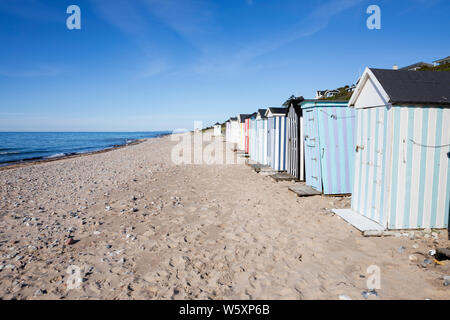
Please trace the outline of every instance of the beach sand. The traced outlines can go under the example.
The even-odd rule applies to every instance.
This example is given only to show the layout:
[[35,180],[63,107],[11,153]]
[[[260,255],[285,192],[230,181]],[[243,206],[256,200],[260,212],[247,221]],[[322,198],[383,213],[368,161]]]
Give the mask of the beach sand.
[[[364,299],[362,292],[367,291],[368,267],[375,264],[380,270],[380,288],[367,299],[450,299],[450,287],[444,287],[441,277],[450,274],[450,260],[443,265],[423,264],[429,249],[450,246],[445,229],[433,237],[417,230],[414,240],[407,237],[364,238],[360,232],[332,213],[329,209],[350,207],[350,198],[317,196],[301,199],[287,189],[293,182],[278,182],[256,173],[244,164],[232,165],[174,165],[170,159],[171,150],[176,143],[166,136],[108,152],[14,168],[0,171],[0,298],[6,299],[338,299],[342,295],[354,299]],[[73,236],[74,244],[66,244],[69,235]],[[413,255],[418,259],[412,262],[409,255]]]

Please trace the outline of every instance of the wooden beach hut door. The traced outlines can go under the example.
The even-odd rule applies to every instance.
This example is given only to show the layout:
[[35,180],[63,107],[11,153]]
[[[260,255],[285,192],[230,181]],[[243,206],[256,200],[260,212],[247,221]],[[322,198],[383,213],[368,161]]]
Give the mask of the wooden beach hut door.
[[249,146],[250,158],[255,161],[256,159],[256,120],[254,119],[250,119],[250,127]]
[[250,119],[246,119],[244,125],[244,138],[245,136],[244,145],[244,149],[245,153],[249,154],[249,123]]
[[356,109],[357,124],[355,136],[354,163],[354,178],[352,200],[352,209],[384,226],[387,226],[386,202],[385,197],[387,187],[387,177],[385,159],[390,159],[389,154],[388,145],[391,138],[388,138],[388,125],[389,121],[387,107]]
[[299,131],[300,123],[300,119],[296,112],[294,108],[290,107],[287,120],[287,153],[286,151],[287,159],[287,172],[298,179],[304,180],[303,174],[303,170],[302,166],[304,161],[300,161],[300,157],[304,154],[299,150],[300,144],[300,129]]
[[273,156],[273,152],[275,139],[274,135],[275,135],[274,125],[275,123],[275,119],[276,118],[272,117],[267,119],[267,137],[268,141],[267,146],[267,164],[272,167]]
[[256,161],[259,163],[261,163],[262,159],[261,155],[262,139],[262,120],[259,120],[259,119],[255,121],[256,123],[256,133],[255,131],[256,137],[256,151],[255,149],[256,155]]
[[313,108],[311,109],[304,109],[303,113],[305,130],[304,132],[305,146],[305,154],[306,184],[310,186],[318,191],[322,192],[322,186],[320,150],[319,134],[318,129],[318,125],[317,108]]
[[268,152],[268,120],[266,119],[262,119],[261,122],[261,142],[260,149],[261,147],[260,154],[260,160],[259,162],[264,165],[268,165],[268,158],[267,160]]
[[261,138],[260,137],[259,131],[260,123],[262,121],[256,120],[255,121],[255,160],[256,162],[260,162],[259,157],[259,147]]
[[321,107],[317,109],[317,115],[319,123],[320,159],[321,167],[322,185],[324,194],[351,194],[353,185],[354,153],[355,148],[354,143],[354,137],[355,115],[354,108],[349,108],[345,106],[335,105]]

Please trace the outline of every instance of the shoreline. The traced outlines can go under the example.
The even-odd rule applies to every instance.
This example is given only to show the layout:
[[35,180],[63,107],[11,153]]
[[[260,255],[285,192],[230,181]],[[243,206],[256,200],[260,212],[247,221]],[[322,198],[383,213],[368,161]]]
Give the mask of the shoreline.
[[[104,153],[124,148],[130,146],[137,145],[149,139],[155,139],[153,138],[146,138],[144,139],[139,139],[122,145],[118,145],[99,150],[95,151],[80,153],[71,154],[58,157],[37,159],[20,160],[4,164],[0,164],[0,172],[6,170],[24,167],[40,164],[57,161],[68,159],[81,157]],[[162,137],[163,135],[159,136],[154,138]]]

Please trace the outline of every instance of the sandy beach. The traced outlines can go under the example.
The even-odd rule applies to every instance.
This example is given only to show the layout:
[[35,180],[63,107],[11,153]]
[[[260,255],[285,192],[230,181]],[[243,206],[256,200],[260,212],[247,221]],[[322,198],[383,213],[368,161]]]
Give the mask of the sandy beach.
[[367,290],[367,268],[373,264],[380,268],[381,288],[367,299],[450,299],[450,287],[443,285],[442,277],[450,274],[450,261],[444,261],[443,265],[435,264],[428,250],[450,246],[446,230],[440,230],[435,233],[418,231],[398,237],[363,237],[360,232],[332,213],[329,209],[350,207],[350,198],[317,196],[301,199],[287,189],[293,182],[279,182],[255,172],[246,164],[226,165],[174,165],[171,160],[171,150],[176,143],[166,136],[111,151],[73,158],[0,170],[0,299],[337,299],[342,298],[365,299],[362,293]]

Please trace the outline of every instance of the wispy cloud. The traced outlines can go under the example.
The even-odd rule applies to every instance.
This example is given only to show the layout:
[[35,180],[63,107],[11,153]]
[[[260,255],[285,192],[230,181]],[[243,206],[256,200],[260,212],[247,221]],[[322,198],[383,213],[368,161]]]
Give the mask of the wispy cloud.
[[100,17],[123,32],[144,38],[151,39],[155,29],[160,30],[161,24],[176,33],[185,40],[190,42],[195,43],[199,36],[208,32],[213,27],[213,12],[207,0],[198,0],[194,1],[190,0],[183,1],[169,0],[116,0],[112,1],[96,0],[90,0]]
[[443,2],[442,0],[410,0],[409,2],[409,6],[404,6],[402,11],[399,12],[399,15],[407,15],[417,10],[422,10],[422,11],[429,8],[434,7]]
[[210,4],[210,2],[205,0],[188,1],[166,0],[141,0],[143,4],[147,9],[150,14],[158,18],[162,22],[186,39],[194,43],[201,37],[206,35],[214,30],[214,11]]
[[327,25],[332,17],[337,15],[346,10],[359,4],[368,1],[366,0],[332,0],[323,3],[314,10],[309,14],[308,19],[312,20],[321,25]]
[[[239,72],[253,60],[280,48],[294,41],[311,36],[327,27],[332,18],[347,10],[368,0],[335,0],[321,1],[317,7],[306,16],[301,9],[303,4],[299,4],[299,19],[287,22],[285,28],[256,40],[238,37],[240,42],[230,44],[221,42],[222,38],[230,35],[219,24],[214,8],[210,2],[205,0],[187,0],[183,1],[169,0],[137,0],[132,2],[124,0],[107,1],[99,0],[91,0],[102,18],[125,33],[130,34],[140,41],[144,49],[152,44],[152,36],[157,23],[164,26],[177,35],[196,50],[196,54],[180,72],[192,72],[201,74],[221,72],[227,74]],[[150,56],[148,62],[144,62],[141,69],[149,71],[143,72],[141,77],[151,76],[162,73],[167,70],[168,58],[162,63],[156,55]],[[247,5],[256,4],[251,0],[246,0]]]
[[165,34],[169,37],[178,39],[189,46],[195,51],[200,52],[207,47],[205,38],[212,36],[214,28],[213,11],[210,6],[210,2],[206,0],[186,1],[164,0],[137,0],[133,1],[123,0],[108,1],[100,0],[90,0],[98,15],[105,21],[130,37],[139,47],[142,55],[139,70],[136,74],[138,78],[147,78],[169,71],[169,66],[180,62],[170,63],[170,56],[179,56],[178,52],[169,52],[164,43],[160,40]]
[[219,71],[229,73],[240,72],[242,67],[254,59],[278,49],[283,46],[300,39],[311,36],[327,27],[334,16],[338,15],[344,11],[364,2],[368,0],[332,0],[321,4],[318,7],[296,24],[269,36],[263,40],[251,42],[247,44],[239,50],[231,52],[227,52],[225,55],[213,57],[207,56],[203,57],[202,61],[191,68],[195,72],[202,73],[215,72]]
[[167,61],[162,59],[158,59],[148,62],[148,63],[142,70],[137,77],[142,78],[146,78],[153,77],[155,76],[163,73],[169,69],[169,65]]
[[98,15],[107,22],[123,32],[136,36],[147,33],[151,30],[149,22],[142,13],[141,1],[113,0],[115,1],[91,0],[92,3]]

